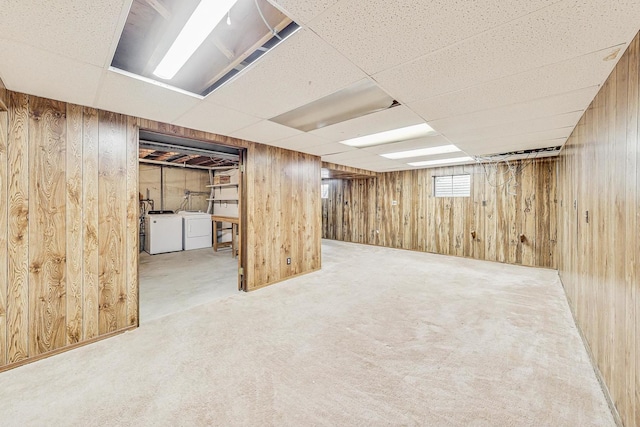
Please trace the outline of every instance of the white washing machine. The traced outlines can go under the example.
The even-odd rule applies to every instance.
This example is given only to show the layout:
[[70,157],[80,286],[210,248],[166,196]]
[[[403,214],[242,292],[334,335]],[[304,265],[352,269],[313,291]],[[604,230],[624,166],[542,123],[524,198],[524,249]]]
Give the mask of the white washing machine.
[[183,238],[182,247],[184,250],[188,250],[206,248],[211,248],[212,244],[212,229],[211,214],[200,212],[188,212],[184,211],[179,213],[182,218],[182,222]]
[[175,214],[148,214],[145,219],[145,249],[150,255],[177,251],[182,251],[182,216]]

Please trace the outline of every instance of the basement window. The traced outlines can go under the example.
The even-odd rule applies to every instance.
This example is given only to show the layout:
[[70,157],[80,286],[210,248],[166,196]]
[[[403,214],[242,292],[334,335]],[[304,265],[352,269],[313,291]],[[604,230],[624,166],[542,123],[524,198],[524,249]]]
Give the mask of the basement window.
[[470,174],[462,174],[460,175],[434,176],[434,193],[435,197],[470,197]]

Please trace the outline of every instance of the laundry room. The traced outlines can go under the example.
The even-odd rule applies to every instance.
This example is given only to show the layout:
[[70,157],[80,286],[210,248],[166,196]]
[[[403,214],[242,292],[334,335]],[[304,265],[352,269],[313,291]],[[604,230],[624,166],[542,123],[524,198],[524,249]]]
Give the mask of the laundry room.
[[139,149],[139,178],[140,290],[140,321],[143,322],[216,299],[232,295],[238,291],[238,264],[240,248],[240,153],[237,149],[209,144],[193,140],[141,131]]

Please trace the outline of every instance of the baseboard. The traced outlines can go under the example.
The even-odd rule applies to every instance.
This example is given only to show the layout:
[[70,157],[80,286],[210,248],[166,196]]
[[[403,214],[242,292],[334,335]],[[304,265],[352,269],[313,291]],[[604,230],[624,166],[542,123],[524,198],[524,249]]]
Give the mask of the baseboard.
[[577,330],[585,348],[595,374],[604,395],[617,427],[624,427],[621,417],[614,403],[609,390],[605,382],[602,374],[598,366],[588,342],[585,337],[581,328],[577,321],[576,316],[572,307],[571,300],[568,295],[561,276],[558,271],[558,275],[563,288],[567,303]]
[[472,260],[491,262],[522,267],[530,268],[554,270],[556,271],[559,269],[555,266],[550,266],[530,265],[513,263],[505,261],[487,259],[485,258],[477,258],[468,256],[452,254],[446,254],[438,252],[432,252],[424,250],[407,248],[401,248],[371,243],[356,242],[322,237],[323,240],[328,240],[338,242],[370,246],[403,251],[408,251],[418,253],[422,253],[447,257],[453,257]]
[[251,288],[246,291],[248,292],[252,292],[281,282],[298,277],[302,276],[321,270],[321,267],[319,267],[314,269],[300,273],[290,276],[274,281]]
[[136,329],[139,326],[136,325],[130,326],[123,329],[105,334],[85,341],[76,343],[45,353],[16,362],[9,364],[0,367],[0,373],[31,363],[51,357],[74,349],[113,337],[128,331]]

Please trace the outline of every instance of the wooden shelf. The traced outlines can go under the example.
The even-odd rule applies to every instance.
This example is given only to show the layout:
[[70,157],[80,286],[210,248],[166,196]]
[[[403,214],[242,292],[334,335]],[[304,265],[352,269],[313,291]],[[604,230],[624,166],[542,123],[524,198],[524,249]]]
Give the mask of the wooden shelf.
[[232,187],[236,187],[239,185],[237,184],[215,184],[211,185],[206,185],[207,188],[219,188]]
[[211,219],[212,221],[223,222],[228,222],[234,224],[239,224],[239,217],[234,217],[215,215],[211,215]]
[[238,199],[221,199],[209,198],[205,200],[209,201],[228,202],[238,202]]

